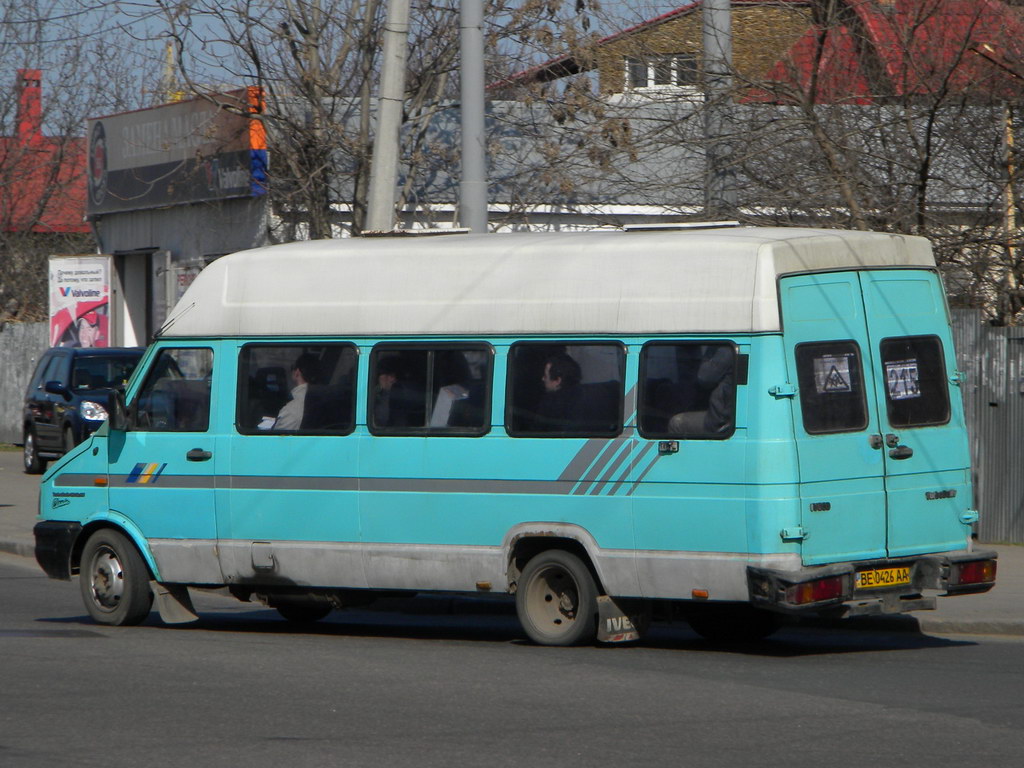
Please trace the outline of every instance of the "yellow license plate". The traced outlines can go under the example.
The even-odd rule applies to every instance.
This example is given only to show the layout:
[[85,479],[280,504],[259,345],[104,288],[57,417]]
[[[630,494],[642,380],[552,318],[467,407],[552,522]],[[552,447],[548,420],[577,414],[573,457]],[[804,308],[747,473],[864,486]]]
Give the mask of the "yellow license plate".
[[910,566],[899,567],[867,570],[856,573],[855,588],[862,589],[879,588],[911,584]]

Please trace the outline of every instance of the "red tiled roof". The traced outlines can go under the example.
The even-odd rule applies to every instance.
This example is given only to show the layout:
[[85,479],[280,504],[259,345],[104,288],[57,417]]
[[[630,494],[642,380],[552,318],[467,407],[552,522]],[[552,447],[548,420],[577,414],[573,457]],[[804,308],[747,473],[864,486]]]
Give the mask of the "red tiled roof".
[[84,138],[53,138],[42,135],[39,70],[19,70],[18,91],[19,102],[16,137],[0,137],[0,227],[7,232],[27,231],[34,233],[69,233],[86,232],[90,229],[84,221],[86,194],[86,143]]
[[752,94],[748,100],[783,103],[810,98],[817,102],[871,103],[880,98],[919,95],[963,94],[971,97],[1020,100],[1024,93],[1024,79],[1012,73],[1016,68],[1023,77],[1024,68],[1013,63],[1024,62],[1024,23],[1019,13],[1000,0],[840,0],[847,9],[839,24],[826,28],[812,26],[768,73],[767,80],[774,84]]

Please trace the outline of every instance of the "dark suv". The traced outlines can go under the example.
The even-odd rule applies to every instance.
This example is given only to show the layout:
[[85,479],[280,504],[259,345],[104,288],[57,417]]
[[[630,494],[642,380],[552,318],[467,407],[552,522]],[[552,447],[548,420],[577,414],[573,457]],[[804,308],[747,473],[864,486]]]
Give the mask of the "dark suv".
[[23,413],[24,467],[27,473],[38,474],[44,470],[48,461],[59,457],[84,440],[106,420],[109,398],[113,389],[122,386],[128,379],[145,350],[141,348],[76,348],[56,347],[48,350],[39,361],[25,395]]

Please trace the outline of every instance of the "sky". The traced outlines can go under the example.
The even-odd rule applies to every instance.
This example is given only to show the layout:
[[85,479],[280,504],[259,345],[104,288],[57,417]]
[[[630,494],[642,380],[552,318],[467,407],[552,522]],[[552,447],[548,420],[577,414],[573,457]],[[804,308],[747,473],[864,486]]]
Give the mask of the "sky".
[[[152,87],[162,71],[166,55],[167,8],[175,6],[180,0],[9,0],[0,0],[0,64],[7,72],[22,67],[38,67],[44,69],[44,81],[50,80],[50,87],[58,87],[57,80],[68,80],[53,63],[63,49],[84,41],[102,49],[105,55],[114,57],[123,56],[138,71],[146,70],[146,84],[138,87]],[[685,0],[666,2],[655,0],[596,0],[600,8],[591,31],[601,34],[608,34],[685,4]],[[620,23],[600,24],[601,14],[622,19]],[[564,7],[571,12],[576,0],[564,0]],[[225,0],[223,6],[228,7],[232,0]],[[51,56],[51,61],[39,60]]]

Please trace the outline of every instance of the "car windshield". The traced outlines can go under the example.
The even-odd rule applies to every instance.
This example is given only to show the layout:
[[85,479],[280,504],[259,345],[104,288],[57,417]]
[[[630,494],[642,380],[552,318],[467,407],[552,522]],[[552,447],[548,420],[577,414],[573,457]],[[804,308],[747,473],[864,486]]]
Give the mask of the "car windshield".
[[114,357],[94,356],[76,358],[72,378],[72,389],[79,391],[85,390],[108,389],[120,387],[126,383],[139,360],[139,356],[126,356],[122,355]]

